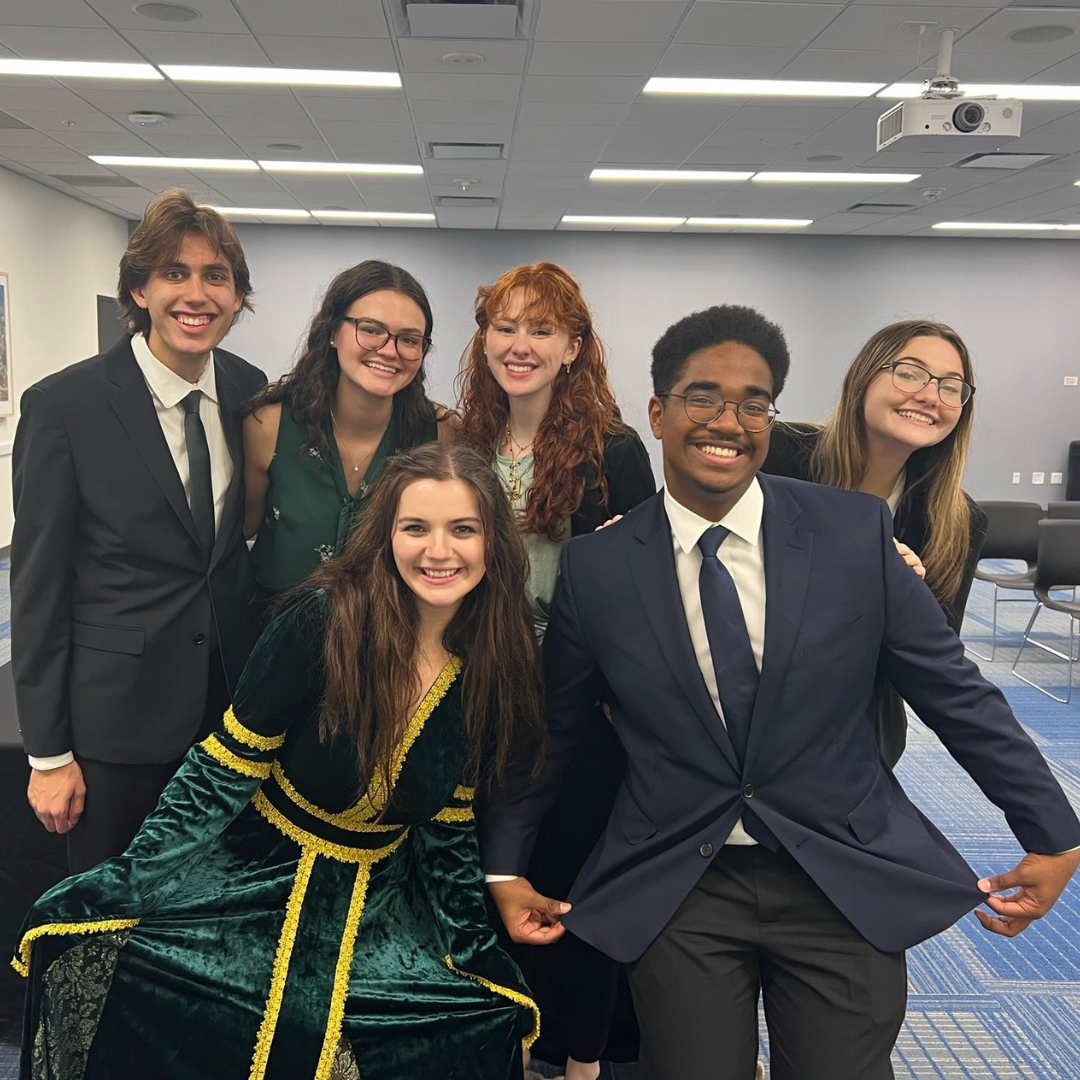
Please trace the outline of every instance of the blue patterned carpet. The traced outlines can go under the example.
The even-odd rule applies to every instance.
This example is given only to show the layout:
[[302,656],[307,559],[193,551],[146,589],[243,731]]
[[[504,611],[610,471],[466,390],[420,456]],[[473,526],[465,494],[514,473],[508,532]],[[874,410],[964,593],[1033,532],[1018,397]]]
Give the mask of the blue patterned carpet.
[[[910,993],[907,1017],[893,1057],[897,1080],[1080,1080],[1080,886],[1071,885],[1050,917],[1013,940],[986,933],[972,916],[909,954]],[[1012,868],[1022,855],[998,811],[989,804],[926,728],[913,718],[907,751],[897,771],[903,784],[921,808],[940,826],[979,873],[997,872]],[[1074,805],[1080,807],[1080,687],[1069,705],[1057,704],[1008,674],[1032,605],[1017,603],[998,608],[1004,632],[995,663],[980,663],[985,674],[1002,687],[1016,713],[1045,754]],[[988,648],[992,591],[977,581],[969,605],[963,638],[982,652]],[[1065,687],[1065,664],[1027,649],[1022,670],[1039,681]],[[17,1074],[14,1022],[0,1023],[0,1080],[13,1080]],[[1069,626],[1065,617],[1043,613],[1036,626],[1043,640],[1066,640]],[[6,562],[1,567],[4,591],[0,606],[3,638],[7,636]],[[630,1080],[633,1069],[619,1069],[615,1075]],[[762,1057],[767,1061],[767,1040],[762,1036]]]

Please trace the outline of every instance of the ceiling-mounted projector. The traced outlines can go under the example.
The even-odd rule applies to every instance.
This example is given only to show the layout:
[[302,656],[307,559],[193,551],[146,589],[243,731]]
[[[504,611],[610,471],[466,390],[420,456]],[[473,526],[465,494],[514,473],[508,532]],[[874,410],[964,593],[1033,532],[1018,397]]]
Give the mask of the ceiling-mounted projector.
[[958,81],[950,72],[955,29],[941,30],[938,73],[926,82],[920,98],[903,101],[879,117],[877,123],[877,151],[893,148],[916,151],[937,151],[949,148],[963,150],[968,147],[986,150],[995,149],[1007,139],[1020,137],[1023,102],[993,97],[967,98],[960,89]]

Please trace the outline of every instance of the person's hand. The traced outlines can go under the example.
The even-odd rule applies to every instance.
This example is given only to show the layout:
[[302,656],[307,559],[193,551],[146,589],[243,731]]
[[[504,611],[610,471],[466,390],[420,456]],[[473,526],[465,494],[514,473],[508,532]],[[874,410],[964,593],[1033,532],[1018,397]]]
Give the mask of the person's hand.
[[894,543],[898,552],[907,564],[916,574],[920,579],[925,578],[926,573],[926,569],[918,555],[909,547],[905,544],[894,538]]
[[70,831],[77,823],[83,812],[86,789],[81,769],[77,762],[73,761],[66,765],[47,770],[32,769],[27,792],[28,800],[38,818],[49,832],[62,834]]
[[617,522],[622,519],[623,515],[620,514],[608,519],[603,523],[596,527],[595,531],[599,531]]
[[985,930],[1011,937],[1023,932],[1031,922],[1045,915],[1055,903],[1080,863],[1080,850],[1055,855],[1027,854],[1014,869],[1006,873],[982,879],[978,883],[978,888],[988,894],[1016,890],[1001,896],[989,895],[985,902],[999,917],[993,916],[978,908],[974,911]]
[[519,943],[540,945],[549,944],[559,939],[566,932],[560,918],[572,909],[570,904],[550,899],[536,892],[525,877],[518,877],[509,881],[489,882],[488,887],[505,926],[512,940]]

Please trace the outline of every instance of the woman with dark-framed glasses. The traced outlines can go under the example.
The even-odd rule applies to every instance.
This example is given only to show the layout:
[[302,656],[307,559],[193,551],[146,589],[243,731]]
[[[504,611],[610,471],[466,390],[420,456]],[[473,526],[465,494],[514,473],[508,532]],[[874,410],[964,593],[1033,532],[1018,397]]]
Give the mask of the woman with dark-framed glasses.
[[[843,380],[840,400],[824,425],[778,422],[773,426],[769,454],[762,471],[875,494],[890,504],[900,552],[926,580],[955,631],[959,631],[986,527],[985,513],[960,488],[973,421],[974,377],[969,351],[956,331],[943,323],[914,319],[889,324],[876,332],[860,349]],[[906,718],[902,699],[884,682],[878,692],[878,735],[883,757],[891,767],[900,758],[906,741]]]
[[432,310],[424,289],[409,272],[380,260],[367,260],[338,274],[328,287],[309,328],[304,350],[293,368],[254,397],[243,425],[246,496],[244,534],[256,538],[250,557],[263,599],[291,588],[322,563],[339,554],[356,523],[370,485],[391,453],[435,440],[448,431],[449,412],[426,398],[424,360],[431,346]]

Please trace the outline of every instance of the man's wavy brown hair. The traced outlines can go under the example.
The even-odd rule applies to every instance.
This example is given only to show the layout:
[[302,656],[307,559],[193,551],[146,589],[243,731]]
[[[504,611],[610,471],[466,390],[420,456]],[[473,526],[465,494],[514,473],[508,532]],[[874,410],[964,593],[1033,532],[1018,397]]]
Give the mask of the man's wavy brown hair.
[[579,352],[569,370],[561,368],[554,381],[552,400],[533,443],[534,465],[533,480],[519,524],[525,531],[560,538],[565,520],[579,509],[586,488],[599,488],[605,502],[608,494],[602,469],[604,436],[626,430],[607,377],[605,346],[596,333],[592,318],[577,281],[566,269],[554,263],[542,262],[507,270],[493,285],[479,287],[475,304],[475,318],[478,327],[464,353],[458,377],[459,408],[462,413],[460,439],[490,461],[506,431],[509,416],[507,396],[490,371],[485,354],[485,337],[488,327],[505,309],[513,292],[520,290],[527,299],[523,318],[533,322],[551,324],[581,342]]
[[539,766],[544,756],[544,731],[541,718],[538,648],[525,595],[527,555],[507,499],[488,461],[466,447],[442,442],[427,444],[391,457],[372,486],[364,516],[340,557],[325,564],[306,579],[301,588],[326,588],[329,598],[329,614],[323,649],[325,685],[319,716],[320,734],[325,740],[341,734],[356,743],[360,779],[366,784],[380,771],[385,791],[391,791],[390,763],[409,720],[409,709],[426,688],[421,686],[417,667],[420,619],[415,597],[397,570],[392,545],[401,494],[408,485],[419,480],[460,480],[470,488],[478,504],[484,539],[485,572],[446,628],[442,646],[463,661],[462,696],[467,746],[464,782],[497,781],[512,755],[527,753]]

